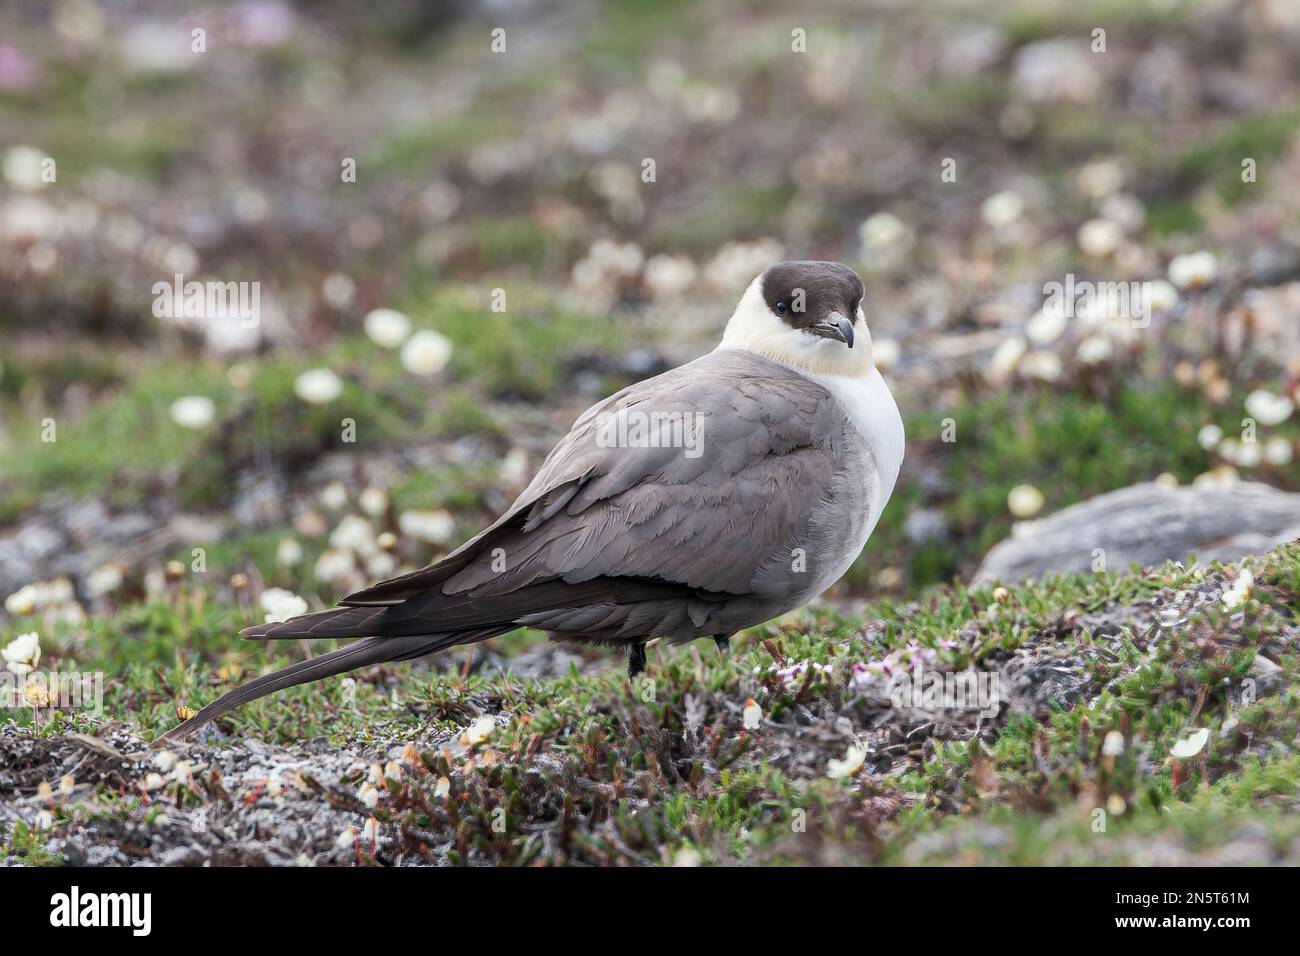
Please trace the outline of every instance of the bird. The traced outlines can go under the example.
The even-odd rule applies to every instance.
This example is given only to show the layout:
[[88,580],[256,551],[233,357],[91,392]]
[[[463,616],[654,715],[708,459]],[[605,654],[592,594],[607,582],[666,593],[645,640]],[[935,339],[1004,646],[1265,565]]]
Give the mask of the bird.
[[688,363],[629,386],[587,409],[543,462],[529,485],[497,520],[457,549],[429,565],[349,594],[336,607],[242,630],[243,637],[258,640],[359,638],[331,652],[305,659],[236,687],[163,735],[162,742],[179,740],[240,705],[284,689],[374,664],[415,659],[453,646],[473,644],[524,626],[545,631],[554,639],[626,648],[629,679],[644,671],[646,642],[657,638],[671,645],[711,637],[724,654],[733,635],[804,605],[834,584],[861,554],[894,488],[904,455],[905,433],[897,405],[875,362],[864,310],[865,287],[855,271],[837,262],[804,260],[775,263],[752,280],[739,300],[715,349]]

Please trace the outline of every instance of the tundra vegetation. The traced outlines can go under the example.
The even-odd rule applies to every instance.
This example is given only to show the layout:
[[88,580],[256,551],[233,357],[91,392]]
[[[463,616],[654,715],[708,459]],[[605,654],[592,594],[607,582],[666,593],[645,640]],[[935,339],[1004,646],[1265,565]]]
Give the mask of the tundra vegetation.
[[[62,0],[5,12],[0,42],[0,591],[5,674],[102,675],[103,708],[48,709],[34,690],[0,722],[0,863],[187,863],[1246,863],[1299,861],[1296,652],[1300,549],[1293,545],[1230,564],[1175,562],[969,588],[987,549],[1062,507],[1142,481],[1221,487],[1246,479],[1297,492],[1300,272],[1300,20],[1290,2],[1041,0],[907,5],[632,2],[497,7],[254,0],[234,7]],[[907,420],[908,454],[896,493],[862,559],[820,603],[737,637],[727,657],[708,643],[651,650],[646,680],[630,684],[607,652],[557,647],[526,630],[416,665],[389,665],[269,697],[227,716],[191,749],[157,756],[147,742],[237,681],[327,647],[241,642],[239,627],[332,604],[341,593],[445,554],[505,508],[579,412],[600,396],[711,349],[743,285],[773,260],[837,258],[862,274],[875,353]],[[996,674],[994,712],[897,705],[896,677]]]

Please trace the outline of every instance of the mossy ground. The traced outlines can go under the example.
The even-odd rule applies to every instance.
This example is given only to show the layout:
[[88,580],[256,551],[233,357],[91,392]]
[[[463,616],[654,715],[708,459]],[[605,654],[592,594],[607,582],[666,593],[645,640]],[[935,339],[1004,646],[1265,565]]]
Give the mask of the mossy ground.
[[[177,581],[169,599],[94,621],[83,640],[49,642],[50,666],[107,673],[104,714],[45,715],[36,731],[29,712],[5,730],[8,784],[27,793],[26,810],[47,806],[54,822],[37,836],[28,821],[10,828],[6,852],[29,862],[51,861],[111,839],[137,857],[157,858],[174,847],[152,830],[161,815],[178,841],[196,812],[245,832],[248,814],[278,807],[290,820],[329,815],[290,837],[270,831],[259,849],[205,835],[194,860],[305,859],[321,863],[563,863],[760,862],[1151,863],[1300,861],[1297,668],[1300,546],[1289,546],[1253,563],[1254,588],[1243,605],[1228,609],[1221,596],[1242,569],[1192,566],[1061,578],[1005,591],[939,589],[917,603],[876,605],[861,619],[814,607],[739,637],[726,657],[706,643],[652,650],[645,677],[629,684],[619,661],[589,650],[555,674],[525,677],[521,663],[538,654],[538,638],[524,634],[443,655],[430,666],[384,666],[275,695],[235,711],[187,755],[199,769],[192,784],[142,789],[153,764],[144,743],[175,723],[177,705],[200,706],[242,678],[299,656],[297,647],[266,648],[232,638],[249,614],[211,596],[198,581]],[[862,678],[864,666],[924,653],[931,669],[999,671],[1004,679],[997,716],[977,723],[968,712],[901,708]],[[71,734],[93,734],[143,763],[102,761],[103,780],[58,797],[58,771],[79,746]],[[376,819],[381,843],[334,846],[339,831]],[[378,803],[369,809],[356,794],[374,762],[388,767]],[[1170,750],[1195,727],[1209,730],[1209,742],[1196,757],[1176,762]],[[842,780],[826,773],[856,742],[867,745],[862,769]],[[745,730],[742,711],[750,698],[763,709],[759,727]],[[495,724],[481,742],[463,735],[484,714]],[[254,756],[273,767],[250,778],[243,764]],[[57,789],[54,796],[37,795],[42,779]]]

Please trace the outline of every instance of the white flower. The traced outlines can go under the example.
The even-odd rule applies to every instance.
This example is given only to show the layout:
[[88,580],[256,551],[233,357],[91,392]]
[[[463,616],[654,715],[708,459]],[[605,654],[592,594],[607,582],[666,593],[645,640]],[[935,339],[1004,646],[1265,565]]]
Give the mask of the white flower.
[[379,823],[375,817],[370,817],[364,826],[361,833],[361,840],[375,846],[379,844]]
[[394,575],[397,569],[397,558],[392,554],[382,549],[367,557],[365,564],[366,571],[369,576],[376,579],[385,579]]
[[445,544],[451,539],[455,527],[454,518],[444,508],[430,511],[419,511],[413,510],[402,512],[398,520],[399,527],[403,534],[428,543]]
[[1095,334],[1083,340],[1076,351],[1076,357],[1079,362],[1085,365],[1094,365],[1099,364],[1111,358],[1113,354],[1113,348],[1109,338],[1103,334]]
[[213,400],[205,396],[187,396],[178,399],[171,404],[170,411],[170,416],[174,422],[182,427],[193,430],[201,430],[210,425],[215,415],[215,406]]
[[1290,441],[1280,436],[1272,436],[1266,442],[1263,455],[1265,460],[1271,465],[1279,466],[1289,464],[1293,457],[1293,449]]
[[38,812],[35,817],[34,824],[37,830],[46,830],[52,828],[55,822],[54,815],[48,810],[43,809]]
[[1212,424],[1207,424],[1199,430],[1197,438],[1198,443],[1205,451],[1213,451],[1222,442],[1224,435],[1222,430],[1219,426]]
[[1030,341],[1038,345],[1045,345],[1059,338],[1066,330],[1068,319],[1063,306],[1059,303],[1042,308],[1030,318],[1025,327],[1025,333]]
[[357,796],[361,803],[369,809],[373,809],[378,803],[380,796],[380,791],[368,780],[362,782],[357,792]]
[[384,489],[374,486],[369,486],[362,491],[358,499],[359,508],[370,517],[379,517],[387,511],[388,505],[388,497]]
[[1115,223],[1106,219],[1094,219],[1086,222],[1079,228],[1077,237],[1080,248],[1085,254],[1099,258],[1104,258],[1113,254],[1118,248],[1123,237],[1120,227]]
[[23,587],[6,598],[5,607],[10,614],[16,617],[29,615],[35,612],[37,605],[38,590],[36,585],[30,584]]
[[189,760],[181,760],[176,762],[173,774],[173,780],[177,783],[187,786],[191,785],[193,782],[192,778],[193,768]]
[[1173,284],[1162,279],[1155,279],[1144,283],[1148,304],[1153,312],[1162,313],[1170,311],[1178,304],[1179,298],[1178,293]]
[[39,663],[41,652],[39,636],[37,632],[28,632],[18,636],[0,651],[0,655],[6,662],[6,668],[12,673],[19,676],[30,674]]
[[308,608],[306,601],[302,598],[286,590],[278,588],[268,588],[260,594],[259,602],[265,614],[265,623],[279,623],[306,613]]
[[337,836],[334,842],[337,849],[348,849],[353,847],[358,839],[359,833],[356,827],[350,826],[343,829]]
[[310,404],[326,404],[336,399],[342,392],[343,384],[338,375],[328,368],[314,368],[301,373],[296,379],[294,385],[295,394],[302,400]]
[[1027,341],[1022,336],[1013,336],[1000,343],[993,353],[988,363],[987,376],[995,381],[1005,378],[1016,366],[1027,349]]
[[482,741],[492,734],[496,728],[496,723],[490,715],[483,715],[476,719],[465,732],[465,739],[470,746]]
[[440,776],[435,785],[434,795],[438,798],[444,798],[448,796],[450,791],[450,781],[448,777],[444,776]]
[[1124,185],[1125,175],[1124,168],[1118,160],[1106,158],[1093,161],[1080,168],[1076,176],[1076,181],[1080,190],[1088,197],[1094,199],[1101,199],[1118,191]]
[[828,761],[826,775],[832,779],[844,779],[856,774],[863,764],[867,753],[866,747],[855,744],[849,747],[843,759],[832,758]]
[[341,510],[347,505],[348,495],[345,487],[340,481],[333,481],[326,485],[319,493],[320,501],[329,509],[335,511]]
[[743,727],[747,730],[754,730],[758,729],[761,723],[762,715],[762,710],[759,704],[751,698],[746,700],[742,711]]
[[324,277],[321,287],[322,296],[327,304],[336,309],[345,309],[352,303],[355,293],[355,283],[347,274],[339,272],[331,272]]
[[1103,755],[1112,757],[1122,755],[1124,751],[1124,739],[1123,734],[1118,731],[1113,730],[1108,732],[1103,742],[1102,751]]
[[176,757],[170,750],[161,750],[154,756],[153,763],[157,770],[164,774],[172,772],[176,765]]
[[165,780],[163,776],[156,772],[151,772],[146,775],[143,785],[145,789],[149,791],[157,790],[165,786]]
[[1193,481],[1193,487],[1198,488],[1217,487],[1222,488],[1231,486],[1239,482],[1239,475],[1235,468],[1227,464],[1220,464],[1209,471],[1198,475]]
[[1163,472],[1154,479],[1155,484],[1164,489],[1177,489],[1179,486],[1179,481],[1177,477],[1171,473],[1167,472]]
[[452,353],[452,342],[435,330],[419,330],[411,336],[402,347],[400,355],[401,365],[410,373],[426,377],[435,375],[447,365]]
[[1171,756],[1179,760],[1186,760],[1196,756],[1204,749],[1210,737],[1209,729],[1201,728],[1193,731],[1175,743],[1170,752]]
[[728,241],[715,254],[705,267],[704,274],[709,283],[719,289],[730,289],[743,287],[768,267],[784,258],[784,248],[777,240],[765,238],[749,242]]
[[1232,584],[1223,594],[1221,598],[1224,607],[1229,610],[1237,608],[1249,598],[1253,589],[1253,575],[1247,568],[1241,568]]
[[696,281],[698,269],[689,257],[660,254],[652,257],[645,263],[644,280],[654,300],[662,300],[676,298],[688,290]]
[[1008,508],[1015,517],[1024,519],[1031,518],[1041,511],[1045,503],[1043,494],[1035,486],[1028,484],[1021,484],[1012,488],[1008,495]]
[[1294,403],[1289,397],[1275,394],[1262,390],[1255,390],[1248,395],[1245,405],[1247,411],[1258,423],[1268,426],[1280,424],[1290,417],[1294,409]]
[[1223,459],[1241,468],[1254,468],[1259,465],[1262,454],[1258,443],[1254,441],[1238,441],[1229,439],[1224,441],[1219,447],[1218,453]]
[[365,557],[374,553],[378,548],[373,526],[369,520],[358,515],[349,514],[343,517],[329,537],[329,544],[335,548],[350,550],[358,556]]
[[392,349],[401,345],[411,333],[411,321],[405,314],[392,309],[380,308],[369,312],[364,318],[364,330],[371,340],[381,347]]
[[111,562],[97,568],[88,575],[86,582],[87,591],[93,597],[97,597],[117,591],[122,585],[124,577],[122,564]]
[[321,554],[316,563],[314,571],[315,576],[318,580],[331,582],[340,580],[353,573],[356,568],[356,562],[353,553],[349,550],[333,548],[326,548]]
[[1011,225],[1019,219],[1023,212],[1024,202],[1020,195],[1012,191],[1002,191],[989,197],[984,201],[981,211],[984,221],[990,226],[996,229]]
[[17,145],[6,151],[3,158],[2,166],[4,179],[16,190],[23,192],[35,192],[48,185],[43,175],[45,163],[48,157],[39,149],[26,145]]
[[1218,272],[1217,260],[1211,251],[1199,251],[1174,257],[1168,268],[1168,279],[1179,289],[1200,288],[1213,284],[1217,278]]
[[284,537],[277,543],[276,558],[276,564],[282,567],[293,567],[300,563],[303,557],[303,551],[301,545],[294,537]]
[[1034,351],[1023,357],[1019,365],[1019,372],[1026,377],[1048,382],[1054,382],[1060,379],[1062,372],[1062,364],[1059,356],[1052,352],[1044,351]]
[[867,219],[859,226],[859,236],[863,259],[870,259],[897,249],[903,249],[911,245],[911,234],[909,229],[899,218],[888,212],[878,212]]

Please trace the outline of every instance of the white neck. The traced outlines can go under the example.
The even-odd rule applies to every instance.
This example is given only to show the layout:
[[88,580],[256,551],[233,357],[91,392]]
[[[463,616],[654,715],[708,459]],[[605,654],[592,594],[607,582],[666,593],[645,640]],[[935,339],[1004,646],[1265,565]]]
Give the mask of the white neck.
[[874,371],[872,340],[860,307],[855,318],[855,343],[852,349],[837,340],[821,338],[791,327],[772,312],[762,296],[761,275],[753,280],[741,298],[725,329],[719,348],[740,348],[756,353],[805,373],[865,378]]

